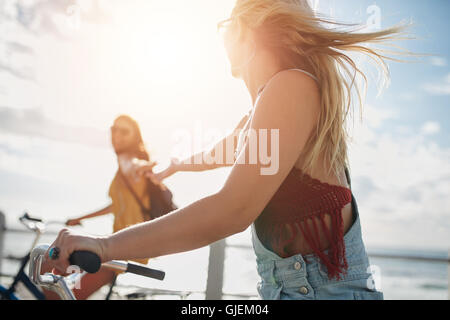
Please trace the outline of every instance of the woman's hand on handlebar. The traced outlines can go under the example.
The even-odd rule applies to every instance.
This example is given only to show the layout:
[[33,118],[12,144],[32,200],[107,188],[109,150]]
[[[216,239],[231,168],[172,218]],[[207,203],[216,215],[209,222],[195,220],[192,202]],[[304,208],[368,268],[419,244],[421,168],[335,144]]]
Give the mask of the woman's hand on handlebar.
[[[67,274],[68,267],[70,266],[69,259],[70,255],[75,251],[88,251],[97,254],[102,262],[108,261],[106,255],[106,237],[99,237],[80,235],[68,229],[62,229],[53,243],[49,248],[45,255],[43,263],[49,268],[54,268],[60,274]],[[58,259],[52,259],[49,257],[49,253],[52,248],[59,248]]]

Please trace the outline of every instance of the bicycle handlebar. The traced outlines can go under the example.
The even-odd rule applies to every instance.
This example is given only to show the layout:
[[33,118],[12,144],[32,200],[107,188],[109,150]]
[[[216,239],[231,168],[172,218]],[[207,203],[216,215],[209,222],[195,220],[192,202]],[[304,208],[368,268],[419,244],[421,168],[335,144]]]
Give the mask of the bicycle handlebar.
[[89,273],[95,273],[99,270],[102,265],[112,269],[147,277],[152,278],[159,280],[163,280],[165,276],[165,272],[134,263],[130,262],[118,261],[115,260],[108,262],[102,264],[100,258],[94,253],[87,251],[76,251],[71,254],[69,261],[72,265],[80,266],[79,267]]
[[25,219],[30,221],[37,222],[43,222],[43,220],[42,219],[30,217],[28,213],[26,211],[23,216],[19,218],[21,221]]
[[[165,272],[134,263],[114,260],[106,263],[101,263],[100,258],[94,253],[87,251],[77,251],[72,253],[69,259],[70,263],[79,267],[85,271],[91,273],[97,272],[100,268],[102,266],[115,270],[122,271],[160,280],[165,279]],[[48,245],[35,246],[31,252],[29,270],[30,279],[38,286],[42,286],[55,291],[64,299],[73,299],[75,298],[71,290],[76,282],[76,275],[70,275],[66,277],[59,276],[49,273],[41,275],[41,266],[43,258],[49,247]]]
[[144,266],[129,262],[127,262],[127,267],[126,272],[151,278],[157,279],[162,281],[165,277],[165,272],[158,270],[149,268]]
[[39,234],[44,232],[47,226],[53,224],[64,224],[64,222],[58,221],[45,221],[42,219],[34,217],[29,216],[29,215],[26,211],[20,218],[19,216],[19,220],[26,228]]

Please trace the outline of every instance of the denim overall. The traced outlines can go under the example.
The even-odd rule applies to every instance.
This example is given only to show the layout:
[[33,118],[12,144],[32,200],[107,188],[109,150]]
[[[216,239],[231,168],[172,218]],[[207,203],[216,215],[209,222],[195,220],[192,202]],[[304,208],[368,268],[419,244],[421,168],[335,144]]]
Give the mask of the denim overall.
[[311,300],[315,299],[322,300],[383,300],[383,293],[375,289],[368,258],[362,238],[360,219],[356,201],[352,193],[353,224],[344,237],[345,248],[348,265],[347,273],[341,277],[341,280],[329,279],[326,268],[314,254],[304,255],[298,254],[288,258],[282,258],[265,247],[261,242],[257,235],[254,224],[251,225],[253,249],[256,255],[257,269],[261,279],[257,286],[258,293],[263,300]]

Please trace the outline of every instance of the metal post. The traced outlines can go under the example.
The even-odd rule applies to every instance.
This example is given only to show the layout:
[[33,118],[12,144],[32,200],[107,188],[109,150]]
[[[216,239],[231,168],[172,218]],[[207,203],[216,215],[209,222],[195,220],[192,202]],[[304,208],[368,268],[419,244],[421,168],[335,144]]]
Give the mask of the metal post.
[[4,240],[6,229],[6,224],[5,215],[0,210],[0,275],[2,271],[3,252]]
[[223,279],[224,267],[226,240],[224,239],[210,245],[210,252],[209,257],[208,272],[206,293],[205,300],[221,300],[222,298]]

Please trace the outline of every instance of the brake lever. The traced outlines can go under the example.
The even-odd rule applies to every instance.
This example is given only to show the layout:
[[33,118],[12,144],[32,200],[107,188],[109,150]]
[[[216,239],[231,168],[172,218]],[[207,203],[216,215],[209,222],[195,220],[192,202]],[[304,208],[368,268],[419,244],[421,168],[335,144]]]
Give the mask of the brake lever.
[[19,218],[22,219],[20,220],[24,219],[35,222],[41,222],[42,224],[43,220],[42,219],[30,217],[28,213],[29,212],[25,212],[23,216]]

